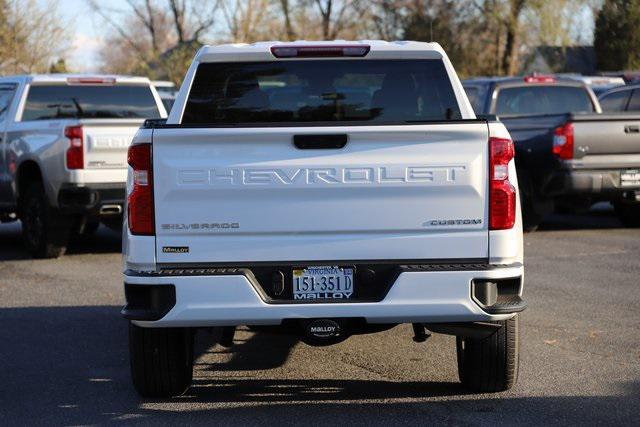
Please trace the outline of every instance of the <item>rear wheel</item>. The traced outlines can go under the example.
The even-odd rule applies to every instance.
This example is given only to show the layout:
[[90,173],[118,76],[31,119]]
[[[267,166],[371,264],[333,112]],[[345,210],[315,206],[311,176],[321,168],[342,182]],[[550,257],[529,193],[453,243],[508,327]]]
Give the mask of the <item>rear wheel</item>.
[[72,218],[63,216],[48,204],[42,183],[34,182],[29,185],[22,198],[21,209],[22,232],[24,243],[28,251],[36,258],[56,258],[64,254],[71,233],[72,223]]
[[496,392],[508,390],[517,382],[519,363],[519,334],[518,315],[508,320],[498,322],[501,326],[495,333],[488,337],[481,339],[474,339],[457,337],[457,353],[459,377],[464,386],[474,391],[483,392]]
[[148,397],[169,397],[181,395],[187,391],[191,384],[193,371],[193,330],[188,328],[141,328],[130,323],[129,331],[130,366],[134,387],[141,396]]
[[614,204],[615,211],[618,217],[625,227],[635,228],[640,226],[640,203],[632,203],[618,202]]

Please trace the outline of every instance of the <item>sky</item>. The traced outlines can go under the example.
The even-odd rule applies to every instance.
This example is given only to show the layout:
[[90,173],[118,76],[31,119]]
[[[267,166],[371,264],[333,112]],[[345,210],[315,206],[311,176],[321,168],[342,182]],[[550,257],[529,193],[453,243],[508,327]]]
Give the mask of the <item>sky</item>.
[[[94,13],[86,0],[59,0],[59,12],[70,28],[73,35],[70,50],[66,56],[67,62],[72,69],[83,72],[89,72],[96,71],[100,65],[100,61],[98,53],[103,46],[104,36],[108,33],[108,29],[102,19]],[[111,8],[126,8],[126,4],[125,0],[107,0]],[[42,4],[46,4],[48,0],[40,0]]]
[[[71,69],[81,72],[93,72],[98,71],[100,64],[99,52],[104,46],[104,37],[110,30],[105,22],[91,8],[86,0],[59,0],[59,12],[71,30],[70,31],[73,36],[70,48],[65,57]],[[593,19],[590,13],[584,10],[583,24],[578,31],[583,32],[578,37],[582,43],[591,43],[593,28]],[[101,0],[107,3],[110,9],[127,9],[126,0]],[[44,7],[50,0],[38,0]]]

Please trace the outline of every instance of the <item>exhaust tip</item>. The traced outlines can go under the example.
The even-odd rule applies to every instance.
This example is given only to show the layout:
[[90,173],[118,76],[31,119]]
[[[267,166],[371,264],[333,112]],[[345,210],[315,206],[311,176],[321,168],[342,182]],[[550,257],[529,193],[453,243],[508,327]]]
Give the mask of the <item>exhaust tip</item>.
[[114,204],[116,205],[103,205],[101,206],[99,211],[100,215],[117,215],[122,214],[123,210],[122,206],[120,205]]

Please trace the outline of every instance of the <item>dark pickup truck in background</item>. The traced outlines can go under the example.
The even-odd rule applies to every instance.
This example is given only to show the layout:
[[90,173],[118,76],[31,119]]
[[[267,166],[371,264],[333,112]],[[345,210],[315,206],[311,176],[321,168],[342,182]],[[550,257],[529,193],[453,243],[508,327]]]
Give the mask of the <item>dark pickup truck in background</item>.
[[597,99],[591,90],[581,82],[549,76],[532,76],[521,78],[480,78],[463,81],[463,85],[476,113],[480,115],[497,115],[508,129],[514,141],[516,152],[516,164],[521,195],[524,226],[527,231],[535,230],[544,217],[556,209],[584,209],[599,201],[611,202],[624,225],[631,227],[640,226],[640,113],[602,113]]

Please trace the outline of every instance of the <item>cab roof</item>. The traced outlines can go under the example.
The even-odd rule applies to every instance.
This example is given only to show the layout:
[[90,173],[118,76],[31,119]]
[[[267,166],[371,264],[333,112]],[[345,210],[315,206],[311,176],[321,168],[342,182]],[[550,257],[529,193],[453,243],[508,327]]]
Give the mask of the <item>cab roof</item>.
[[514,85],[518,84],[527,85],[537,85],[535,84],[550,85],[557,84],[579,86],[586,86],[583,81],[573,78],[565,76],[560,76],[551,74],[547,75],[536,75],[518,76],[481,77],[474,77],[462,80],[463,85],[478,84]]
[[[441,46],[437,43],[410,41],[359,40],[355,41],[342,40],[324,41],[313,41],[299,40],[290,42],[276,41],[267,41],[248,44],[242,43],[203,46],[196,55],[195,60],[199,62],[213,62],[236,57],[241,60],[279,60],[272,53],[272,48],[290,47],[294,48],[325,47],[329,48],[350,47],[369,47],[367,53],[361,57],[366,59],[372,57],[379,58],[426,58],[442,58],[445,54]],[[326,59],[324,58],[312,58],[316,59]]]
[[72,82],[81,83],[83,82],[88,83],[92,81],[98,82],[101,81],[109,81],[113,84],[151,84],[149,79],[145,77],[129,76],[124,75],[106,74],[80,73],[60,73],[56,74],[30,74],[7,76],[0,78],[0,82],[13,82],[36,83],[67,83]]

